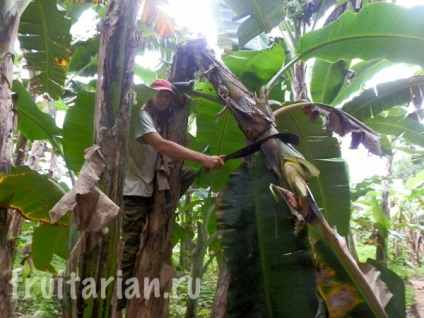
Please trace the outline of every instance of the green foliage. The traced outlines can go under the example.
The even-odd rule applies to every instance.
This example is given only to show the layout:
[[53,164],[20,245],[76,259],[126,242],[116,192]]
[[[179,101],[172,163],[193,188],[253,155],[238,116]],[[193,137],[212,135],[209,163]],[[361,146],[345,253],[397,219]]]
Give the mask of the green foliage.
[[410,92],[411,87],[418,85],[422,85],[424,82],[424,76],[420,76],[413,79],[403,79],[377,84],[374,88],[370,88],[364,91],[363,93],[349,101],[343,105],[342,110],[348,113],[361,121],[365,121],[395,106],[404,105],[408,103],[411,97]]
[[424,49],[424,35],[422,31],[424,24],[422,17],[424,13],[424,7],[405,8],[394,4],[384,3],[373,3],[364,6],[358,13],[346,12],[337,20],[323,28],[306,34],[301,37],[297,46],[297,52],[303,60],[314,57],[333,62],[343,59],[350,60],[357,58],[364,60],[371,60],[384,58],[393,62],[402,62],[424,66],[424,58],[420,52]]
[[[398,62],[424,65],[423,8],[405,9],[395,5],[377,3],[364,5],[359,13],[347,12],[338,20],[320,30],[303,35],[294,32],[293,42],[280,43],[261,51],[239,51],[223,59],[229,67],[251,91],[257,93],[283,68],[301,58],[305,60],[317,56],[309,85],[313,101],[337,105],[356,95],[343,109],[368,124],[377,131],[422,146],[422,125],[394,114],[386,115],[386,110],[409,103],[411,87],[424,85],[422,76],[377,85],[376,89],[364,90],[364,83],[383,68]],[[250,179],[252,172],[244,165],[230,180],[230,189],[223,195],[229,205],[222,208],[227,215],[220,225],[232,229],[224,231],[224,252],[230,257],[235,275],[230,288],[234,305],[246,302],[246,308],[272,310],[298,316],[312,316],[316,298],[315,278],[304,234],[293,239],[293,224],[285,208],[275,208],[267,193],[267,173],[256,166],[256,184]],[[93,143],[94,120],[94,92],[71,90],[81,85],[75,77],[65,97],[61,95],[66,77],[72,75],[92,76],[96,74],[99,37],[70,45],[69,25],[82,13],[82,5],[63,2],[68,11],[58,11],[54,0],[32,2],[23,15],[19,30],[21,46],[30,69],[35,71],[31,87],[41,94],[46,92],[55,100],[63,97],[65,104],[61,106],[67,112],[63,130],[57,127],[52,117],[39,111],[30,94],[21,83],[15,82],[12,90],[19,94],[17,108],[19,115],[18,129],[30,140],[49,140],[60,154],[59,138],[63,132],[63,152],[67,167],[78,173],[84,161],[84,150]],[[349,232],[350,209],[348,177],[337,140],[320,128],[322,122],[313,123],[300,112],[290,112],[277,119],[278,129],[297,133],[301,140],[298,150],[321,171],[320,177],[311,179],[311,189],[328,222],[344,236]],[[20,209],[26,217],[39,221],[49,222],[48,210],[64,193],[59,187],[46,177],[24,168],[7,176],[0,176],[0,203]],[[189,148],[214,154],[225,154],[244,146],[244,139],[235,121],[227,110],[215,124],[215,119],[223,106],[205,98],[193,97],[192,107],[197,129]],[[238,31],[240,48],[258,34],[268,33],[284,19],[285,10],[298,24],[306,12],[305,1],[290,1],[284,9],[284,1],[268,0],[226,0],[239,17],[246,17]],[[423,220],[422,216],[413,217],[417,202],[422,194],[419,189],[408,189],[412,192],[395,203],[402,206],[402,225],[384,218],[375,196],[364,199],[368,201],[368,211],[354,211],[352,227],[361,239],[373,238],[371,232],[377,228],[386,232],[390,241],[397,230],[401,234],[404,229],[419,230]],[[56,265],[57,255],[67,258],[67,228],[42,224],[34,230],[33,253],[34,265],[54,273],[64,264]],[[202,232],[184,233],[182,227],[176,227],[175,237],[180,239],[188,236],[200,244],[209,244],[210,250],[217,251],[216,226],[212,211],[212,199],[201,211],[195,211],[193,221],[198,221]],[[241,164],[239,160],[228,162],[220,171],[199,174],[198,184],[217,192],[224,187],[230,174]],[[30,316],[34,310],[44,311],[45,317],[58,316],[58,307],[50,301],[42,301],[39,294],[29,300],[21,301],[18,306]],[[198,317],[207,317],[212,299],[217,275],[216,271],[206,272]],[[163,68],[157,72],[136,67],[135,73],[147,82],[167,74]],[[171,300],[171,317],[183,317],[185,299]],[[316,6],[311,14],[321,17],[327,6],[337,1],[316,1]],[[147,88],[138,86],[136,110],[151,94]],[[144,27],[143,33],[157,42],[142,41],[141,48],[158,48],[158,39]],[[360,260],[372,256],[375,245],[359,245]],[[389,260],[389,264],[402,276],[406,255],[402,254],[396,262]],[[208,84],[196,81],[196,89],[213,97],[218,97]],[[295,73],[289,70],[277,82],[293,83]],[[283,88],[276,87],[272,95],[283,101],[288,97]],[[376,185],[369,184],[351,196],[358,197]],[[171,61],[172,49],[161,51],[166,63]],[[406,179],[412,166],[394,175]],[[349,68],[356,73],[354,78],[347,80],[346,73]],[[287,56],[293,60],[286,60],[286,53],[296,51],[300,56]],[[292,25],[282,25],[286,36]],[[351,66],[355,57],[365,60]],[[243,310],[235,310],[234,315],[242,315]],[[289,245],[294,248],[281,253]],[[182,286],[182,296],[186,286]]]
[[227,66],[238,78],[246,87],[250,92],[259,92],[262,87],[271,80],[274,75],[282,66],[285,60],[285,53],[283,49],[280,45],[274,44],[272,46],[264,50],[256,51],[249,50],[243,51],[237,51],[223,58],[224,62]]
[[310,253],[306,229],[296,235],[292,232],[294,226],[289,210],[282,199],[280,204],[276,205],[268,189],[270,183],[276,182],[259,160],[253,168],[245,162],[236,173],[229,178],[228,190],[224,193],[217,218],[220,232],[222,249],[229,268],[230,282],[229,291],[229,312],[232,317],[272,316],[281,317],[308,317],[316,313],[318,305],[316,295],[315,272]]
[[404,158],[399,160],[395,160],[393,164],[393,178],[400,179],[401,179],[405,182],[409,179],[413,177],[420,171],[424,169],[424,161],[420,160],[413,160],[413,158],[407,157]]
[[75,102],[75,105],[70,108],[66,113],[63,129],[63,147],[65,158],[64,158],[68,168],[69,168],[75,172],[79,172],[85,160],[84,157],[84,150],[92,145],[94,140],[94,118],[95,92],[80,91]]
[[[199,297],[198,301],[199,305],[198,311],[196,315],[197,318],[209,318],[211,315],[211,308],[214,298],[216,290],[216,285],[218,277],[218,272],[215,268],[207,272],[201,280]],[[182,318],[186,317],[186,306],[187,300],[189,296],[189,288],[187,284],[188,280],[186,280],[180,277],[181,281],[177,288],[175,297],[170,297],[170,305],[169,310],[170,318]],[[186,273],[187,275],[190,273]]]
[[24,56],[27,61],[27,68],[33,71],[34,75],[31,79],[31,84],[33,91],[41,94],[48,93],[52,99],[57,99],[61,96],[65,79],[67,74],[67,67],[70,55],[71,33],[70,35],[71,21],[65,15],[66,11],[58,11],[56,0],[45,0],[43,1],[32,1],[23,13],[19,26],[19,40],[21,48],[24,50]]
[[50,115],[39,110],[31,95],[19,81],[14,80],[12,89],[18,96],[16,106],[18,113],[18,128],[28,140],[49,140],[52,144],[56,144],[54,138],[61,135],[61,129],[55,124],[54,120]]
[[[46,176],[38,173],[25,166],[13,168],[10,174],[6,174],[0,175],[0,205],[7,208],[13,208],[17,210],[26,218],[34,221],[38,221],[47,223],[51,223],[49,212],[52,208],[64,194],[63,190],[54,182]],[[65,215],[57,222],[60,224],[69,224],[69,215]]]
[[[16,316],[22,315],[27,318],[45,318],[60,317],[62,312],[62,307],[59,300],[49,295],[52,290],[50,284],[54,277],[49,273],[32,268],[29,276],[22,277],[16,290],[17,294],[15,313]],[[52,262],[53,266],[63,272],[65,268],[65,262],[59,258],[55,257]],[[15,262],[14,267],[16,269],[22,268],[29,265],[27,262],[23,263],[23,257],[18,257]],[[30,232],[23,235],[28,239],[30,239]]]

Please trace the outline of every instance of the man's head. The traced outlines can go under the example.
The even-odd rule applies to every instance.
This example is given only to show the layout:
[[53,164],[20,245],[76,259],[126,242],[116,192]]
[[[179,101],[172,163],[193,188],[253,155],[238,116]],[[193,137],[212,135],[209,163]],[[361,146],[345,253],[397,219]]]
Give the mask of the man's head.
[[173,100],[175,96],[175,94],[173,90],[172,85],[169,81],[161,79],[160,79],[153,81],[150,87],[152,88],[158,91],[158,92],[153,98],[153,104],[156,109],[157,110],[161,112],[167,110]]

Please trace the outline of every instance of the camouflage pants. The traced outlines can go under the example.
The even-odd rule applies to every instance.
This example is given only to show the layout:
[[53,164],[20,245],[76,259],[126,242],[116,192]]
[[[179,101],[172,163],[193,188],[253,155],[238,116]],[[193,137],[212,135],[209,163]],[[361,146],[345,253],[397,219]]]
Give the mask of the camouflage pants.
[[[122,230],[123,252],[121,261],[122,279],[122,299],[118,300],[118,310],[121,310],[125,308],[127,303],[124,292],[126,287],[125,281],[133,276],[134,268],[141,241],[141,235],[142,229],[146,222],[148,211],[151,205],[152,197],[132,196],[124,196],[124,205],[122,219]],[[190,168],[183,168],[181,176],[180,196],[182,196],[188,189],[193,182],[195,177],[195,170]]]

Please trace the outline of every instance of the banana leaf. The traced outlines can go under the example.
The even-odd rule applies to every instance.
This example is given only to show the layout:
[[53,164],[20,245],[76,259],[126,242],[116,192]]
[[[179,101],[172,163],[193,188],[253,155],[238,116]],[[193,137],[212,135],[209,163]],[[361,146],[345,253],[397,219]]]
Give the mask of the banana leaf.
[[94,114],[95,94],[94,92],[80,91],[75,102],[74,106],[70,107],[66,114],[63,126],[63,144],[64,158],[68,168],[78,173],[84,163],[84,150],[93,144],[94,140]]
[[365,122],[369,127],[378,132],[383,134],[395,136],[397,137],[400,136],[406,141],[417,146],[424,147],[424,125],[418,122],[407,117],[397,117],[391,116],[387,117],[377,116],[371,119],[370,119]]
[[385,3],[372,3],[363,7],[358,13],[350,12],[345,12],[339,19],[319,30],[308,33],[300,38],[297,48],[297,53],[303,61],[313,57],[319,58],[331,62],[335,62],[341,59],[351,60],[358,58],[365,60],[371,60],[384,58],[393,62],[402,62],[424,66],[424,55],[420,52],[424,51],[424,35],[422,31],[424,27],[424,6],[417,6],[409,9],[395,4]]
[[15,80],[13,83],[12,91],[18,95],[16,106],[18,113],[18,128],[28,140],[49,140],[54,146],[55,144],[54,137],[62,134],[61,129],[56,124],[52,116],[39,110],[31,95],[20,82]]
[[66,11],[58,11],[56,0],[45,0],[43,1],[32,1],[23,13],[19,26],[19,41],[24,57],[27,62],[27,68],[34,72],[34,76],[30,79],[33,91],[41,94],[48,93],[50,97],[56,100],[62,95],[63,87],[65,81],[70,55],[71,33],[70,35],[71,20],[65,16]]
[[230,271],[229,296],[229,317],[314,317],[318,310],[318,302],[315,278],[315,268],[312,262],[306,228],[295,236],[294,231],[294,222],[290,211],[281,199],[282,204],[276,206],[269,190],[270,184],[278,181],[265,167],[262,161],[259,157],[254,168],[248,163],[244,163],[230,178],[226,189],[222,195],[217,214],[217,218],[222,249]]
[[284,2],[272,0],[248,0],[244,1],[232,0],[225,0],[225,2],[237,15],[239,19],[247,17],[241,24],[237,31],[240,47],[244,46],[249,41],[264,32],[268,33],[281,22],[284,16],[283,3]]
[[351,115],[360,121],[364,122],[386,110],[388,110],[394,106],[407,105],[411,98],[410,88],[416,86],[424,86],[424,76],[414,76],[414,77],[378,84],[374,87],[368,89],[358,96],[345,103],[341,109],[345,112]]
[[[196,120],[196,128],[195,138],[189,143],[189,148],[212,155],[218,155],[230,153],[237,149],[241,148],[244,144],[244,138],[236,123],[233,116],[227,110],[223,112],[221,116],[217,118],[218,113],[223,110],[224,106],[215,102],[199,97],[193,97],[191,104],[191,109],[195,116]],[[224,167],[218,170],[199,174],[198,185],[208,187],[210,186],[212,191],[217,191],[224,186],[229,176],[240,164],[240,160],[233,160],[226,163]],[[200,91],[210,94],[214,91],[210,84],[205,85],[200,82],[197,87]]]
[[340,104],[344,101],[349,99],[353,94],[359,95],[364,89],[364,84],[380,71],[394,64],[386,60],[378,59],[379,60],[365,61],[361,62],[354,65],[351,68],[353,78],[349,80],[346,80],[338,92],[337,95],[329,104],[336,106]]
[[283,49],[280,45],[275,44],[266,49],[257,51],[238,51],[223,58],[223,61],[227,66],[238,78],[246,87],[250,92],[259,92],[263,85],[269,82],[269,81],[281,67],[285,60],[285,53]]
[[68,259],[70,252],[68,244],[69,232],[69,227],[67,226],[53,225],[42,223],[34,229],[31,247],[31,254],[34,266],[39,270],[48,272],[54,274],[58,274],[52,263],[54,254],[64,259]]
[[329,63],[325,61],[317,59],[314,63],[312,70],[312,75],[310,87],[312,99],[314,102],[318,102],[328,104],[336,97],[342,86],[345,81],[347,70],[348,72],[348,65],[347,61],[339,61],[335,63]]
[[[32,170],[26,166],[13,167],[10,174],[0,174],[0,206],[7,208],[11,208],[16,209],[25,219],[47,223],[52,223],[49,212],[65,193],[59,185],[45,175],[42,175]],[[65,214],[59,221],[58,224],[69,225],[69,215]]]

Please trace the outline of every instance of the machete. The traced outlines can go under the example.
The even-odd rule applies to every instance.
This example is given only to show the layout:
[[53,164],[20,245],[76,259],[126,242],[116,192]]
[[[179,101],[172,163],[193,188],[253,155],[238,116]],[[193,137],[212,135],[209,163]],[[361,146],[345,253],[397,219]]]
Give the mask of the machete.
[[293,145],[299,145],[299,140],[298,136],[292,133],[276,133],[253,143],[247,146],[225,156],[221,157],[224,162],[229,161],[227,160],[241,158],[254,153],[260,150],[262,145],[267,141],[271,139],[278,139],[286,143],[289,143]]

